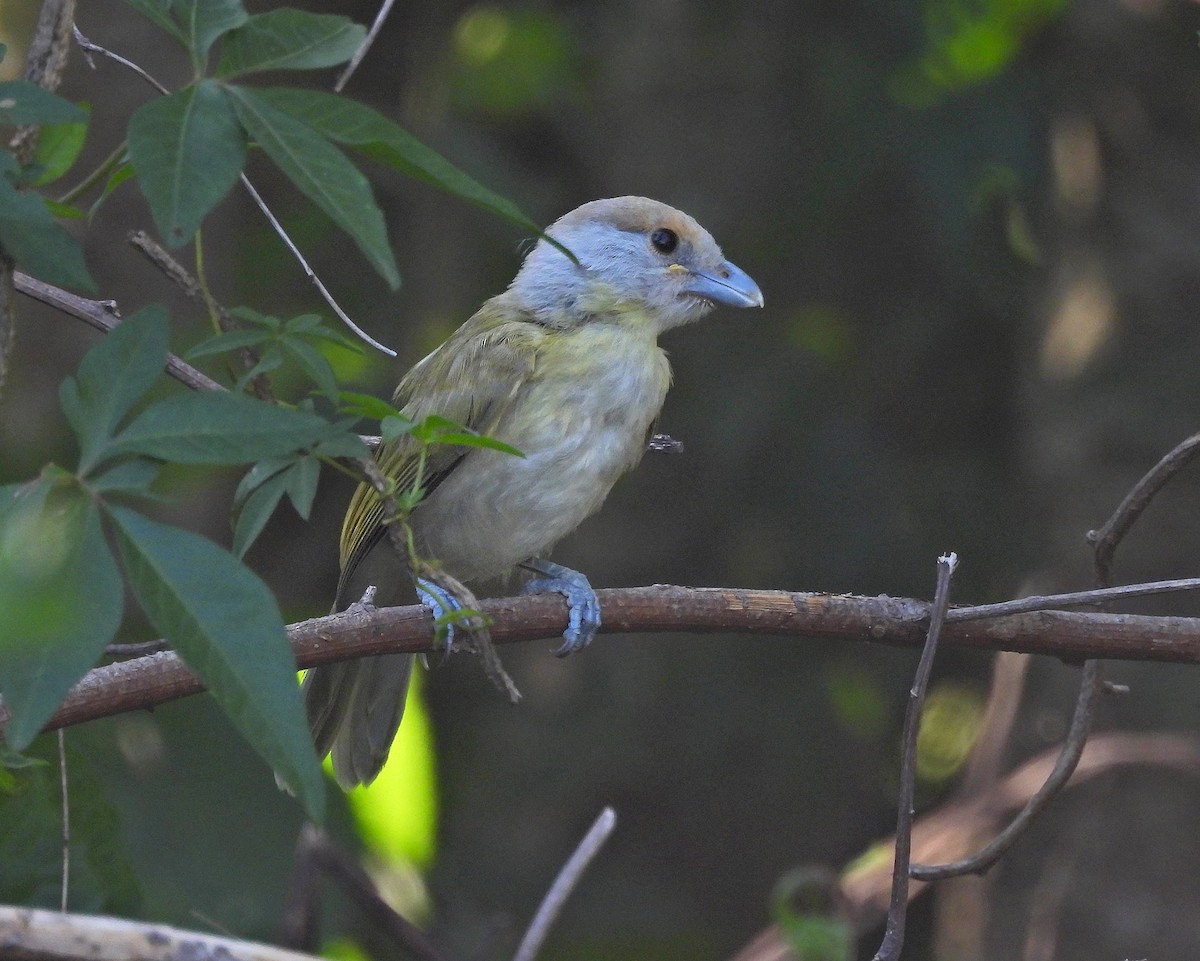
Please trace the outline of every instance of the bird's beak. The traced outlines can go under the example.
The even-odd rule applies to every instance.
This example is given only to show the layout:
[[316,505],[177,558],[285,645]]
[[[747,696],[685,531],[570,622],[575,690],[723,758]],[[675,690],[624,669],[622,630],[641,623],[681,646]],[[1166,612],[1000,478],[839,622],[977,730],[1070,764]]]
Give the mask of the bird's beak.
[[742,308],[755,307],[762,307],[764,303],[762,292],[750,276],[729,261],[725,261],[714,271],[690,270],[691,275],[683,288],[687,293],[720,305]]

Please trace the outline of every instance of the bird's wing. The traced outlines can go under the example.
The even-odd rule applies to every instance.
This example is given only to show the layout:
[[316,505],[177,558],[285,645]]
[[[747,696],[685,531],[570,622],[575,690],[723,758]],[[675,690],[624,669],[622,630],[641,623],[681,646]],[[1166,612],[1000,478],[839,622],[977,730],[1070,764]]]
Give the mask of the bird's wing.
[[[523,316],[504,294],[488,302],[440,347],[412,368],[402,379],[393,398],[394,405],[408,418],[418,423],[431,415],[440,415],[482,434],[491,434],[534,371],[540,344],[547,329]],[[380,448],[375,457],[382,472],[395,481],[397,491],[408,491],[419,479],[426,497],[471,453],[472,448],[438,443],[426,448],[423,466],[420,457],[421,445],[407,434]],[[382,506],[374,489],[365,482],[356,489],[346,513],[341,540],[342,585],[384,533],[381,523]]]

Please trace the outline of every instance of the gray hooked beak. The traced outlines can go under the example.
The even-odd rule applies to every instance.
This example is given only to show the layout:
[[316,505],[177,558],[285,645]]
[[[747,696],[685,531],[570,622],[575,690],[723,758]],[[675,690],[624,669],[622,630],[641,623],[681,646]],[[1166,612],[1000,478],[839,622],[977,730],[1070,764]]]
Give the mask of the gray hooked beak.
[[763,296],[758,286],[749,275],[729,261],[725,261],[714,271],[708,272],[692,269],[690,277],[684,288],[687,293],[719,305],[741,308],[756,307],[763,307],[764,301]]

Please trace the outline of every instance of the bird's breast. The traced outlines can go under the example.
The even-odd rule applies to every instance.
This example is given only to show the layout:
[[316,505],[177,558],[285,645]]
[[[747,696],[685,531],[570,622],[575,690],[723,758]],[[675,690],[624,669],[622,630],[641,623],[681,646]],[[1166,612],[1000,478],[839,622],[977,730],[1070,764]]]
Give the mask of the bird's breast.
[[469,580],[499,575],[525,559],[545,551],[599,508],[616,480],[640,461],[648,433],[663,404],[671,375],[665,355],[650,335],[607,324],[592,324],[554,337],[549,348],[539,353],[534,371],[491,434],[522,451],[524,458],[489,450],[473,450],[413,516],[413,525],[426,551],[460,579]]

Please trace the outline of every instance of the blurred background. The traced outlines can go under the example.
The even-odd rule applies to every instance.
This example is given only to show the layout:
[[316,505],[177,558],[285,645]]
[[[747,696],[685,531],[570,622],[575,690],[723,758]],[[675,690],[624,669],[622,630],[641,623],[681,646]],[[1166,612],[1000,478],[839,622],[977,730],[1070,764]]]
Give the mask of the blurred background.
[[[532,2],[399,4],[347,92],[380,110],[543,223],[594,197],[642,193],[691,212],[765,291],[765,311],[720,313],[665,339],[677,375],[660,427],[686,445],[680,456],[652,455],[554,555],[604,587],[666,583],[930,597],[938,553],[959,552],[955,600],[981,602],[1093,584],[1086,532],[1104,521],[1133,481],[1196,427],[1200,410],[1200,7],[1189,0],[622,0],[607,4]],[[465,656],[430,670],[379,799],[335,797],[331,829],[455,957],[507,957],[557,869],[604,804],[617,809],[617,832],[568,905],[543,958],[726,959],[769,922],[775,882],[800,865],[841,868],[893,829],[899,728],[916,653],[811,639],[603,636],[585,654],[557,661],[542,642],[501,651],[525,701],[510,707]],[[113,848],[80,863],[76,904],[268,940],[277,934],[301,814],[210,703],[198,698],[69,731],[82,807],[102,821]],[[913,909],[906,958],[1180,958],[1200,955],[1200,783],[1187,774],[1123,766],[1067,793],[980,887],[974,911],[954,911],[951,886],[929,891]],[[345,309],[400,358],[334,356],[350,388],[388,396],[400,375],[513,277],[524,238],[509,224],[415,182],[371,169],[405,282],[391,293],[324,217],[255,157],[249,172]],[[0,403],[0,483],[74,457],[56,401],[57,385],[96,338],[90,330],[24,303],[11,379]],[[217,298],[283,317],[325,309],[257,211],[236,194],[205,224],[205,267]],[[336,538],[350,485],[330,473],[309,524],[282,510],[248,559],[277,591],[289,622],[326,612],[337,580]],[[203,336],[204,318],[123,239],[152,222],[139,194],[126,184],[85,227],[87,258],[102,293],[128,313],[151,302],[170,306],[181,349]],[[1155,502],[1116,559],[1120,582],[1196,575],[1200,549],[1200,474],[1192,470]],[[1194,668],[1115,663],[1109,675],[1132,691],[1100,705],[1099,729],[1195,733],[1200,720]],[[92,103],[93,122],[79,176],[115,148],[149,88],[113,63],[73,53],[62,93]],[[1005,758],[1012,765],[1057,744],[1079,681],[1076,667],[1035,660]],[[81,4],[79,29],[174,86],[189,79],[184,57],[138,14],[114,0]],[[945,650],[933,683],[958,731],[972,731],[987,693],[990,657]],[[233,474],[180,475],[174,518],[227,544]],[[57,827],[29,813],[18,856],[47,862],[45,885],[4,897],[56,904]],[[330,891],[322,933],[336,951],[382,950],[347,897]],[[7,71],[17,69],[38,3],[0,10]],[[919,804],[929,809],[954,790],[962,749],[921,782]],[[308,4],[369,23],[373,2]],[[1130,610],[1196,614],[1194,598],[1126,606]],[[332,73],[300,78],[327,90]]]

